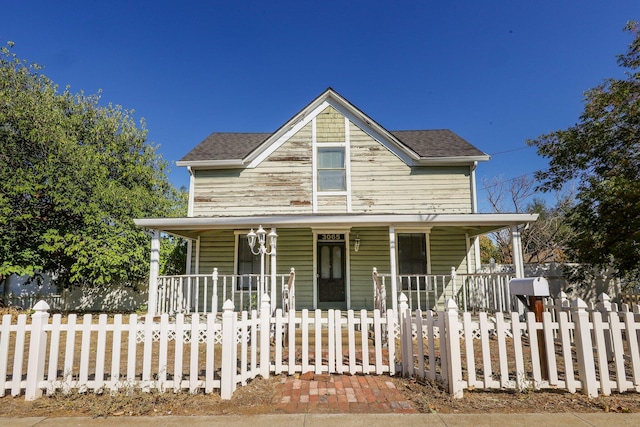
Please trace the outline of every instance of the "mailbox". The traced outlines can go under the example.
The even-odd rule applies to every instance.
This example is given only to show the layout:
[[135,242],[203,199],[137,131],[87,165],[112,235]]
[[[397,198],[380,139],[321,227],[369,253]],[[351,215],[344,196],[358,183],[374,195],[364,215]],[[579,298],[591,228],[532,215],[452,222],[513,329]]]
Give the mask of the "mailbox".
[[[533,278],[517,278],[509,280],[509,290],[512,296],[515,296],[526,308],[528,303],[528,309],[535,314],[535,318],[536,322],[543,322],[543,316],[544,306],[543,297],[550,297],[549,285],[547,279],[540,277]],[[549,372],[544,335],[543,330],[537,330],[538,350],[542,379],[549,380]],[[520,320],[524,320],[524,315],[522,315]]]
[[509,283],[509,288],[511,295],[518,296],[530,296],[543,297],[550,296],[548,281],[542,277],[537,277],[533,278],[519,278],[511,279]]

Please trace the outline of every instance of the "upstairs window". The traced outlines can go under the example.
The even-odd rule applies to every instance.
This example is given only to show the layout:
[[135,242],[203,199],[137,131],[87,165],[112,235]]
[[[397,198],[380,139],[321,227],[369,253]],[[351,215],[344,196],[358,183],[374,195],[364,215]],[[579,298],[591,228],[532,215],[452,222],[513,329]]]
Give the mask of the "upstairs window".
[[318,149],[318,161],[317,165],[318,179],[318,191],[346,191],[345,147],[322,147]]

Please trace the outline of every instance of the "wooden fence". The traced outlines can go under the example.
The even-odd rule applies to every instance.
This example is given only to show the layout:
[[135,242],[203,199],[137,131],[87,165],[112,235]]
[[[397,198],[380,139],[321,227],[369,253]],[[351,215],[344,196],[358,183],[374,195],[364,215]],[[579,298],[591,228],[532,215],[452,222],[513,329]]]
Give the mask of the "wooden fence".
[[640,391],[640,307],[635,305],[632,312],[626,304],[618,311],[615,305],[608,304],[606,294],[602,302],[590,307],[580,299],[570,302],[558,301],[544,312],[542,322],[536,322],[534,313],[527,313],[522,320],[518,313],[513,313],[508,317],[499,312],[492,315],[482,312],[476,318],[467,312],[460,314],[453,300],[449,300],[443,312],[410,312],[406,300],[400,303],[402,331],[402,371],[404,375],[413,375],[439,381],[445,385],[453,396],[461,397],[464,389],[514,389],[518,390],[563,389],[573,393],[579,390],[591,397],[601,394],[608,395],[612,392]]
[[80,320],[75,314],[69,315],[65,324],[60,314],[55,314],[49,320],[48,305],[42,301],[35,305],[33,315],[20,314],[15,323],[9,314],[3,316],[0,326],[0,397],[9,392],[16,397],[24,391],[26,400],[32,400],[47,392],[76,390],[100,393],[122,390],[211,392],[218,389],[224,399],[230,398],[236,387],[259,375],[302,372],[368,374],[395,374],[395,345],[387,346],[386,331],[394,329],[396,322],[392,311],[388,311],[386,317],[364,311],[343,313],[339,310],[290,312],[285,316],[280,308],[271,317],[269,297],[265,293],[260,311],[236,313],[232,301],[225,302],[222,314],[161,316],[141,318],[132,313],[126,322],[121,314],[110,318],[105,313],[96,317],[86,313]]
[[550,306],[539,323],[531,312],[522,318],[517,314],[459,313],[454,300],[448,300],[444,311],[410,311],[404,294],[399,299],[399,317],[393,309],[381,316],[380,311],[292,311],[285,315],[280,309],[271,316],[269,297],[264,295],[260,311],[236,313],[231,301],[226,302],[221,313],[147,317],[114,315],[84,316],[69,315],[64,323],[59,313],[50,317],[46,303],[36,303],[34,315],[3,316],[0,326],[0,396],[24,394],[28,401],[47,393],[76,389],[82,392],[115,392],[119,390],[213,392],[218,390],[224,399],[230,398],[237,387],[260,375],[305,373],[398,374],[422,377],[442,383],[454,397],[460,397],[467,389],[562,389],[572,392],[581,391],[590,396],[631,390],[640,391],[640,309],[623,306],[620,311],[602,311],[595,306],[590,309],[581,300]]

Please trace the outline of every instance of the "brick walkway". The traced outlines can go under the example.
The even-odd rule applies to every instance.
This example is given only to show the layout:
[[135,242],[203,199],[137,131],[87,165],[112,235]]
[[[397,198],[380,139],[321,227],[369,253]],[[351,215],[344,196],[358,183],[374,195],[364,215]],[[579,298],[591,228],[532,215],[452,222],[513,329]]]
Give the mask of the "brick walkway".
[[418,413],[396,388],[394,383],[388,376],[362,375],[336,375],[307,373],[301,375],[282,378],[274,401],[285,413]]

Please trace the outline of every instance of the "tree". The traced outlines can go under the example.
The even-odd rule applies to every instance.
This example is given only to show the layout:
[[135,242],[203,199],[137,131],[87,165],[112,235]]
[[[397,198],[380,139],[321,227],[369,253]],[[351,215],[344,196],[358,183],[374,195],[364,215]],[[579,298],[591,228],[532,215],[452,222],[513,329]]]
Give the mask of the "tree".
[[481,264],[489,264],[492,258],[496,263],[503,263],[504,259],[503,254],[499,247],[495,245],[493,241],[486,235],[479,236],[479,240],[481,259]]
[[[567,209],[573,204],[573,197],[570,193],[557,197],[556,206],[549,207],[544,199],[535,196],[535,182],[527,176],[521,176],[508,180],[498,177],[483,181],[483,185],[487,192],[487,199],[494,212],[537,213],[539,216],[537,221],[521,227],[520,231],[521,235],[524,263],[543,263],[553,261],[561,261],[565,259],[566,240],[571,233],[571,228],[567,225],[566,216]],[[491,243],[495,242],[495,247],[488,246],[486,242],[483,248],[481,239],[481,259],[488,258],[493,258],[498,262],[512,263],[512,252],[511,231],[504,229],[491,234]],[[500,253],[487,254],[490,249]]]
[[133,225],[133,218],[181,215],[184,208],[184,196],[169,183],[166,173],[167,164],[157,152],[157,148],[147,143],[144,121],[137,125],[132,116],[133,112],[114,105],[101,106],[99,95],[72,94],[68,88],[59,93],[55,84],[40,72],[40,67],[20,59],[11,52],[12,42],[0,51],[0,279],[11,274],[32,275],[42,272],[51,273],[61,285],[76,284],[98,286],[121,283],[134,284],[144,279],[148,273],[149,239],[145,231]]
[[[604,268],[610,266],[614,267],[617,276],[626,279],[631,283],[637,283],[640,272],[640,32],[637,22],[629,22],[624,29],[635,36],[626,53],[618,56],[618,64],[626,70],[626,78],[620,79],[608,78],[599,85],[585,93],[584,110],[578,123],[566,129],[549,133],[527,142],[537,147],[538,153],[549,160],[549,169],[537,172],[536,177],[541,181],[540,190],[547,191],[560,189],[568,182],[575,181],[577,185],[577,202],[568,213],[569,223],[575,232],[568,241],[569,255],[577,261],[592,267]],[[588,272],[586,268],[581,270],[581,277]]]

